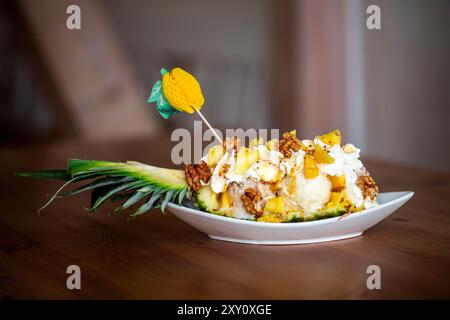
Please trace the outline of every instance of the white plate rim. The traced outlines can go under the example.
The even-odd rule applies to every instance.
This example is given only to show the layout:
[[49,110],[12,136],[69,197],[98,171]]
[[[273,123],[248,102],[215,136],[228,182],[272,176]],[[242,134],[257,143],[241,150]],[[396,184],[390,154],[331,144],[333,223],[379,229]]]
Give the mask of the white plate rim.
[[[259,226],[263,228],[297,228],[301,226],[305,227],[309,226],[335,222],[341,219],[341,216],[312,221],[285,223],[262,222],[260,221],[245,220],[236,218],[223,216],[187,207],[176,204],[170,201],[165,208],[174,208],[179,210],[183,210],[187,213],[200,216],[211,219],[216,220],[233,223],[250,225],[253,226]],[[399,193],[404,193],[404,194],[395,199],[368,209],[351,214],[342,219],[347,221],[360,218],[380,209],[402,202],[406,202],[414,195],[414,191],[394,191],[392,192],[384,192],[380,194]]]

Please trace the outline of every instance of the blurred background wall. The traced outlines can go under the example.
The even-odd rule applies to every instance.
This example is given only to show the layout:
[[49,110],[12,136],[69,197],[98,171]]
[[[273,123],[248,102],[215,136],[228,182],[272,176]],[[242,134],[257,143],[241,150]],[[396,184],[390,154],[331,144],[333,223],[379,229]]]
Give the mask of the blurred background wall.
[[[18,0],[0,3],[0,95],[2,102],[0,143],[5,146],[19,147],[39,143],[63,143],[69,140],[85,143],[106,143],[112,140],[151,137],[178,127],[192,128],[192,118],[178,115],[164,122],[146,102],[150,88],[159,75],[160,67],[182,66],[196,75],[201,82],[206,101],[204,112],[210,121],[219,128],[296,128],[300,135],[309,136],[340,127],[346,139],[362,147],[364,154],[412,165],[450,171],[450,152],[448,146],[450,107],[449,81],[450,73],[450,2],[443,0],[422,1],[416,0],[369,1],[365,0],[250,0],[246,1],[170,0],[72,0],[44,0],[38,1]],[[69,4],[77,4],[81,7],[82,30],[66,29],[66,9]],[[367,30],[366,25],[366,9],[372,3],[381,7],[381,30]]]
[[[232,0],[224,1],[192,0],[188,1],[178,0],[163,1],[159,0],[135,0],[128,2],[117,0],[104,0],[103,4],[111,16],[114,28],[125,46],[141,80],[149,89],[158,76],[161,67],[184,66],[201,80],[202,89],[206,98],[205,116],[212,119],[217,126],[229,128],[238,127],[264,128],[268,126],[268,111],[270,100],[270,79],[272,28],[272,3],[268,0]],[[192,126],[192,119],[188,117],[174,117],[170,119],[177,125]]]
[[450,1],[440,0],[422,1],[418,0],[402,1],[365,1],[366,4],[378,3],[382,9],[382,29],[378,32],[364,31],[365,86],[366,90],[365,103],[367,122],[367,152],[376,156],[412,164],[450,170],[450,146],[447,138],[450,133],[449,125],[450,115]]

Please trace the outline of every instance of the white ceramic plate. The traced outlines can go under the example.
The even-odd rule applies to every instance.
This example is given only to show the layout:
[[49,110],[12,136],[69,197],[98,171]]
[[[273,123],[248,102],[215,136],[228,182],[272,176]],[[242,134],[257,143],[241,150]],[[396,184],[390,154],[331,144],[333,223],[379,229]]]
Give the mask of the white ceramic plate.
[[180,206],[170,202],[167,207],[175,216],[214,239],[226,241],[251,244],[280,245],[313,243],[345,239],[359,236],[366,230],[384,219],[404,204],[413,196],[413,192],[406,191],[404,192],[394,192],[382,193],[377,197],[378,206],[347,216],[341,219],[339,217],[307,222],[289,223],[269,223],[241,220],[212,214],[194,209]]

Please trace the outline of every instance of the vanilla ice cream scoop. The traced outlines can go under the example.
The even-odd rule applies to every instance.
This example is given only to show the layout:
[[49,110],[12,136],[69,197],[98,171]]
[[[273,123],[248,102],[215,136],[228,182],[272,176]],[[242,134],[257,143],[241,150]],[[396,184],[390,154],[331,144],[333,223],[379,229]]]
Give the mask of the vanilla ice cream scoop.
[[300,173],[295,176],[296,182],[296,187],[294,192],[292,195],[293,197],[304,211],[305,217],[323,208],[330,198],[331,194],[332,185],[329,179],[325,175],[320,174],[314,179],[306,179],[303,173]]

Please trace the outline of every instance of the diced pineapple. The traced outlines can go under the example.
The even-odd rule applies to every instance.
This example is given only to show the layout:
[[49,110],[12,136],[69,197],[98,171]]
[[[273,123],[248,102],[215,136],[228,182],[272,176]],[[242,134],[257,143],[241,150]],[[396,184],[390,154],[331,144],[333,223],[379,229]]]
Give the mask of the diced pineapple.
[[345,187],[346,182],[345,177],[344,175],[340,176],[329,176],[329,178],[332,184],[332,189],[335,190],[341,189]]
[[324,135],[316,137],[319,139],[324,143],[328,145],[340,145],[341,141],[341,134],[339,130],[335,130],[333,131],[328,133]]
[[318,144],[314,144],[314,157],[317,161],[319,163],[326,164],[330,164],[335,162],[335,159],[329,155],[330,154],[319,145]]
[[275,182],[281,179],[282,176],[281,171],[278,167],[268,162],[262,162],[258,164],[256,168],[256,172],[262,181],[269,182]]
[[234,170],[236,174],[243,175],[244,175],[250,166],[257,161],[258,157],[258,151],[256,150],[252,150],[248,148],[244,147],[240,147],[239,151],[238,152],[235,166]]
[[346,210],[346,209],[349,205],[346,199],[346,196],[344,191],[339,191],[341,192],[332,192],[329,201],[323,209],[318,212],[320,216],[324,217],[334,217],[340,215],[348,210]]
[[249,146],[250,148],[254,147],[258,145],[263,145],[264,143],[264,139],[261,137],[257,138],[255,138],[250,141]]
[[329,201],[325,207],[325,211],[338,211],[345,212],[345,211],[349,212],[349,210],[354,211],[358,211],[359,209],[355,207],[349,199],[344,190],[337,192],[332,192]]
[[258,150],[252,149],[248,151],[248,162],[250,166],[258,161],[259,154]]
[[279,223],[283,222],[283,218],[276,214],[264,214],[260,218],[259,217],[257,221],[261,222],[274,223]]
[[268,141],[266,145],[268,150],[270,151],[277,150],[278,150],[278,146],[279,142],[277,139],[273,139],[269,141]]
[[231,199],[228,191],[227,190],[220,194],[220,209],[223,210],[227,210],[232,208],[233,207],[233,203],[232,199]]
[[315,160],[314,157],[308,154],[307,153],[304,157],[304,174],[307,179],[311,179],[316,178],[319,174],[319,169]]
[[330,198],[329,203],[336,205],[338,205],[342,200],[343,202],[344,198],[345,194],[342,192],[332,192]]
[[213,147],[209,149],[206,163],[209,167],[213,167],[217,165],[217,164],[223,156],[225,151],[223,146],[218,144],[219,145],[214,145]]
[[281,179],[277,181],[270,184],[270,190],[273,192],[275,192],[281,189],[282,187]]
[[209,212],[213,212],[218,209],[219,209],[219,206],[218,195],[214,193],[209,185],[206,185],[201,188],[197,193],[197,203],[200,208]]
[[284,200],[282,197],[275,197],[267,200],[267,201],[264,208],[264,212],[268,212],[277,214],[281,214],[285,213],[285,209]]
[[313,148],[314,144],[313,140],[307,139],[305,139],[301,141],[301,145],[300,147],[302,151],[307,152]]
[[291,196],[295,196],[297,194],[298,188],[297,183],[297,179],[295,177],[288,180],[287,189],[289,195]]
[[348,154],[355,152],[357,150],[356,147],[351,144],[347,144],[343,146],[343,151]]

